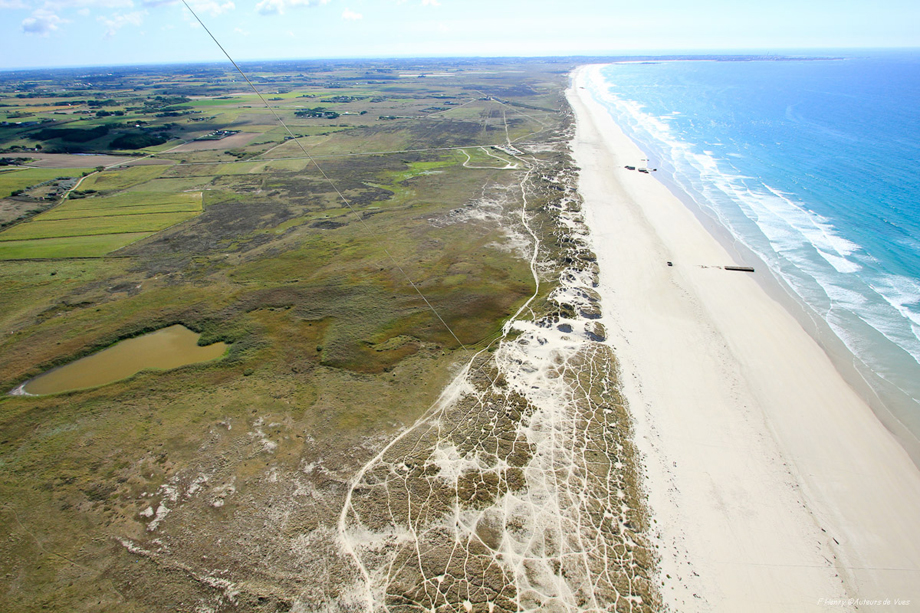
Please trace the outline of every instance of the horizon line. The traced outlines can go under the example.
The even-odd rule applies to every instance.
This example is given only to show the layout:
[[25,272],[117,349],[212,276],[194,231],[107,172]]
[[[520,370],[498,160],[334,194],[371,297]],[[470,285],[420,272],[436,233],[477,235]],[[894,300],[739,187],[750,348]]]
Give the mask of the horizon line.
[[[314,57],[262,58],[240,59],[239,63],[268,62],[370,62],[393,61],[504,60],[597,60],[627,58],[698,58],[721,57],[760,57],[797,59],[794,54],[897,52],[920,51],[920,46],[893,46],[889,47],[832,47],[742,48],[675,50],[660,49],[619,51],[606,53],[580,53],[549,55],[451,55],[336,56]],[[183,62],[135,62],[129,63],[54,65],[23,67],[0,67],[0,73],[52,70],[114,68],[183,66],[214,65],[225,64],[226,60],[214,59]],[[818,56],[813,59],[822,59]]]

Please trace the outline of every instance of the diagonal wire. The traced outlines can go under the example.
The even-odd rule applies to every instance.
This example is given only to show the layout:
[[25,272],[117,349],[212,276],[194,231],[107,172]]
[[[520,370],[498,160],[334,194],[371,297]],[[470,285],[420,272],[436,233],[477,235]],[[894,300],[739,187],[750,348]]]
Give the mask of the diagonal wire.
[[[182,2],[243,78],[278,122],[287,132],[309,160],[319,171],[324,179],[333,189],[362,226],[369,234],[374,234],[374,232],[317,162],[308,152],[300,141],[293,133],[253,84],[248,77],[199,17],[186,0],[182,0]],[[412,287],[463,350],[468,349],[457,336],[431,303],[412,280],[407,273],[384,245],[383,251],[392,263],[400,272],[408,283]]]

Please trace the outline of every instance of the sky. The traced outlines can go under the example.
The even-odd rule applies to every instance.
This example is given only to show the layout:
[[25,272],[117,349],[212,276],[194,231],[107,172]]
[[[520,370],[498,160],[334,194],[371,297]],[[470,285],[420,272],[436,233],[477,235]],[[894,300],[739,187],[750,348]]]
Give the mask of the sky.
[[[641,52],[756,51],[780,53],[787,50],[851,48],[920,47],[920,0],[888,0],[882,5],[862,0],[507,0],[187,0],[235,60],[396,57],[610,55]],[[223,61],[223,55],[179,0],[0,0],[0,69]]]

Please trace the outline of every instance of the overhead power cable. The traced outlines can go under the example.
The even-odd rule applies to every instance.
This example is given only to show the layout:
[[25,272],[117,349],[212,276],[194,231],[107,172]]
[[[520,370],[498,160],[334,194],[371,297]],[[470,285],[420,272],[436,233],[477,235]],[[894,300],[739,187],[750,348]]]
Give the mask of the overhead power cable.
[[[343,194],[314,158],[310,154],[281,118],[253,84],[245,73],[211,32],[186,0],[182,0],[182,2],[247,83],[278,122],[285,130],[299,147],[310,162],[318,169],[324,180],[328,183],[366,231],[373,235],[374,232]],[[385,246],[383,246],[383,250],[387,257],[403,276],[407,282],[421,298],[462,349],[467,349],[447,323]]]

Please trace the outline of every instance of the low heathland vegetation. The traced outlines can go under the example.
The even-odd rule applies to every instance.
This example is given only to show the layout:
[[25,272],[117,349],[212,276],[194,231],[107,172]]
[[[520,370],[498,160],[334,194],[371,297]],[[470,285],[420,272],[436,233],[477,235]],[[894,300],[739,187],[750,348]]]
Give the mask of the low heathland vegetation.
[[[66,196],[48,200],[40,212],[19,211],[0,235],[0,387],[8,391],[42,372],[125,339],[178,322],[201,334],[201,345],[223,340],[231,345],[225,359],[165,372],[145,372],[105,387],[46,397],[3,396],[0,403],[0,587],[9,610],[109,611],[222,610],[284,611],[313,593],[336,599],[348,564],[331,540],[353,474],[396,434],[416,422],[475,350],[493,350],[503,324],[536,290],[530,262],[534,238],[520,225],[523,211],[541,242],[536,266],[546,278],[530,309],[545,310],[563,248],[552,221],[564,189],[532,169],[563,168],[569,117],[563,95],[568,65],[552,63],[469,62],[309,63],[247,68],[290,130],[288,134],[231,70],[214,66],[119,70],[92,91],[52,75],[31,80],[28,98],[17,97],[23,83],[0,79],[1,146],[13,156],[35,151],[128,152],[137,160],[101,169],[25,169],[0,173],[0,197],[58,177],[90,174]],[[34,115],[25,123],[10,118],[26,101]],[[491,148],[514,144],[520,157]],[[443,75],[401,79],[400,72]],[[235,141],[221,147],[219,130]]]

